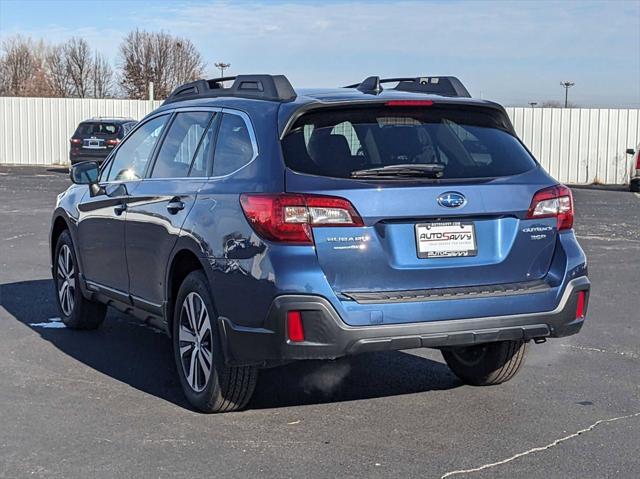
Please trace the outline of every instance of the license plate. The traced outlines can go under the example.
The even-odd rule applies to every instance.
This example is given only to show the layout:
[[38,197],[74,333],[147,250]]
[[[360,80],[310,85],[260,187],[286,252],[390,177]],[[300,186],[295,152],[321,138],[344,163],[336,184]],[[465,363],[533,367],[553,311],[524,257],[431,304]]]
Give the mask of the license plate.
[[416,237],[417,253],[419,258],[465,257],[473,256],[477,256],[477,250],[475,234],[475,228],[473,222],[436,222],[430,223],[416,224],[415,229]]
[[102,140],[85,140],[84,145],[85,148],[98,149],[102,148]]

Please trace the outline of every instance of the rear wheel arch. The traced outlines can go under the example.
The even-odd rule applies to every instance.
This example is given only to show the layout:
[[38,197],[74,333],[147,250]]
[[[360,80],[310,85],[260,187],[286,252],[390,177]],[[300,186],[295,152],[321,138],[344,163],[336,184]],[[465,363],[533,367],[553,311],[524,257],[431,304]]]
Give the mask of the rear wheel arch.
[[167,329],[172,335],[173,327],[173,313],[175,304],[175,300],[178,294],[181,285],[184,280],[191,272],[200,270],[206,273],[203,264],[197,255],[190,249],[181,249],[173,256],[167,271],[167,275],[166,312]]

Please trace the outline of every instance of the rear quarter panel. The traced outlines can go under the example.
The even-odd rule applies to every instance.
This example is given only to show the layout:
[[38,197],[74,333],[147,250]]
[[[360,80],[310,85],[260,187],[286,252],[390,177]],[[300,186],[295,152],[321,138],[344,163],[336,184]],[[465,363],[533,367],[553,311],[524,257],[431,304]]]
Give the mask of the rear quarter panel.
[[252,110],[244,110],[250,117],[257,141],[258,153],[254,160],[244,168],[228,176],[208,179],[197,195],[196,201],[183,226],[176,250],[188,246],[196,250],[201,261],[206,267],[217,314],[229,318],[236,324],[246,326],[260,326],[276,292],[274,275],[269,253],[270,246],[257,236],[246,220],[239,201],[240,195],[246,192],[275,192],[284,191],[284,171],[276,125],[276,107]]

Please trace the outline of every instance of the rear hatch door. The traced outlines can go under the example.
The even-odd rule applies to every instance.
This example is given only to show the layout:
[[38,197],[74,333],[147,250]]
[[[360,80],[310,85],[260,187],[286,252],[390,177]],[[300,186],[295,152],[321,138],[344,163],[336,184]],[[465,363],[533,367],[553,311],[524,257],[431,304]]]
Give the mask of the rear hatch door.
[[[499,111],[474,108],[370,108],[320,111],[301,118],[282,142],[287,165],[286,182],[288,192],[336,196],[349,200],[363,219],[364,227],[313,227],[313,234],[319,263],[333,289],[338,293],[384,291],[404,291],[530,282],[544,278],[549,268],[556,244],[555,218],[528,220],[526,214],[535,192],[554,183],[508,129]],[[415,165],[436,165],[429,174],[411,172]],[[389,166],[389,173],[378,171]]]

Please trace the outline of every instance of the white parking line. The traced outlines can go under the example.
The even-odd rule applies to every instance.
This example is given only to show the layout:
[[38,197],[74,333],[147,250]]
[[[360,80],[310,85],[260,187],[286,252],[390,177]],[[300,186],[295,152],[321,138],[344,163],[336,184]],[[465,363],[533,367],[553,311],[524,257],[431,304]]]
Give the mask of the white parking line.
[[639,198],[640,198],[640,193],[635,193],[634,191],[634,195]]

